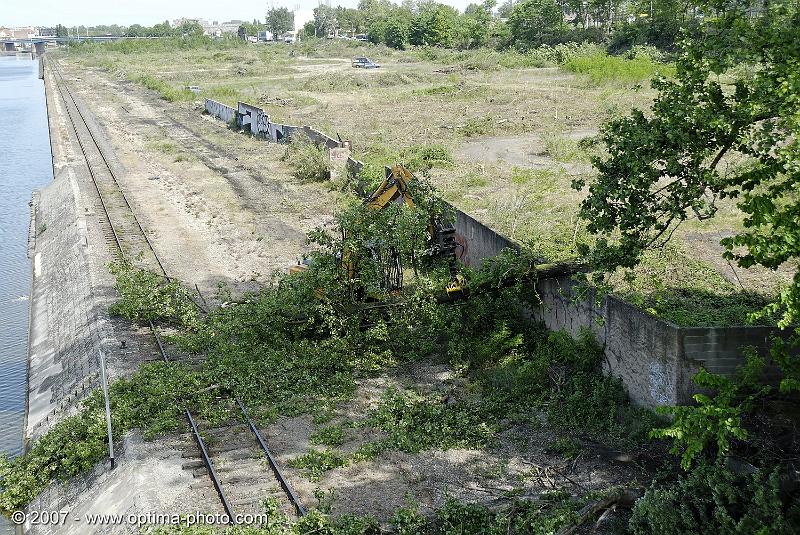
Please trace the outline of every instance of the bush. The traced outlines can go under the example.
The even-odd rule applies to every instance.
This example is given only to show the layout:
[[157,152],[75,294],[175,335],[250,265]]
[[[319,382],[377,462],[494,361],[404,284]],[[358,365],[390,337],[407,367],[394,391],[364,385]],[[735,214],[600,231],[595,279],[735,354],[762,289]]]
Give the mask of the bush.
[[302,181],[309,182],[323,182],[329,180],[331,175],[331,171],[329,158],[324,146],[314,143],[308,138],[301,135],[291,140],[282,159],[287,162],[293,171],[292,175]]
[[769,472],[760,470],[748,475],[737,475],[721,464],[705,464],[699,466],[687,475],[671,485],[653,485],[635,505],[629,527],[633,535],[682,535],[687,533],[724,535],[777,534],[797,533],[800,525],[800,502],[781,499],[779,474],[777,470]]

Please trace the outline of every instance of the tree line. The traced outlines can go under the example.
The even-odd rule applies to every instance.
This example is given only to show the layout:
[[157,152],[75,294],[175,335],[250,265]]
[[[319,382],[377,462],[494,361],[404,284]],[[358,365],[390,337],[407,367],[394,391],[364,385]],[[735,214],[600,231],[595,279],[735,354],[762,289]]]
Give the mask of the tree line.
[[624,50],[636,45],[652,45],[667,50],[674,49],[680,30],[697,26],[704,13],[698,5],[670,0],[508,0],[499,6],[495,0],[469,4],[463,13],[450,6],[430,0],[413,1],[407,0],[398,5],[388,0],[360,0],[358,8],[332,7],[322,4],[314,10],[314,16],[303,28],[305,36],[334,37],[365,35],[369,41],[400,49],[410,45],[466,49],[488,46],[499,48],[512,47],[523,50],[547,44],[552,45],[569,41],[605,43],[613,51]]

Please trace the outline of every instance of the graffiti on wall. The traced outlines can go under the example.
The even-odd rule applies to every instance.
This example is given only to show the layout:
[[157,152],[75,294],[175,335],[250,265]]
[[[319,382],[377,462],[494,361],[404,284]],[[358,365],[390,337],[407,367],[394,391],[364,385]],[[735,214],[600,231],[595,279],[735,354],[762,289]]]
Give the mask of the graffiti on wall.
[[674,405],[675,401],[674,397],[675,387],[673,379],[664,365],[658,361],[654,361],[650,363],[649,385],[649,392],[653,402],[657,405]]

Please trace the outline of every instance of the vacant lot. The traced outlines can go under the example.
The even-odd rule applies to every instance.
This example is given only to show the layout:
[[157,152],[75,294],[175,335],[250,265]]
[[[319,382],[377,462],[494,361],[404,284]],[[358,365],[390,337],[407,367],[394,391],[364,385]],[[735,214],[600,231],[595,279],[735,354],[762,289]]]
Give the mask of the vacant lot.
[[[74,50],[66,59],[86,67],[102,69],[110,79],[130,79],[151,88],[178,107],[192,109],[204,96],[233,104],[239,99],[265,108],[275,121],[311,126],[352,141],[356,156],[378,166],[402,160],[422,147],[434,148],[439,156],[426,170],[447,199],[477,218],[550,259],[571,257],[577,243],[592,241],[575,215],[583,194],[570,188],[574,177],[592,177],[591,157],[601,152],[594,140],[602,123],[635,107],[646,109],[654,94],[646,79],[657,70],[669,74],[671,67],[640,56],[633,60],[606,57],[587,47],[564,48],[534,57],[485,51],[470,53],[430,50],[400,51],[337,41],[309,46],[260,45],[162,50],[151,47],[104,47]],[[741,228],[741,216],[732,204],[723,204],[717,217],[707,222],[691,221],[681,230],[672,248],[651,254],[632,279],[617,276],[615,291],[660,316],[682,324],[740,324],[790,277],[790,268],[778,273],[755,269],[745,271],[722,260],[719,239]],[[351,68],[351,57],[365,54],[382,65],[381,69],[365,70]],[[201,87],[199,96],[184,89],[191,84]]]

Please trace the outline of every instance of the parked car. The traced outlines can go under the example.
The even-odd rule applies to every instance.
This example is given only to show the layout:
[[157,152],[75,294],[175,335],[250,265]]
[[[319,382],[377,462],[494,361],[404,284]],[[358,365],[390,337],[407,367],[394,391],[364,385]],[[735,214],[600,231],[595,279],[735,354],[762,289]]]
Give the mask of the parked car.
[[366,57],[357,57],[353,58],[352,65],[355,68],[363,68],[367,69],[378,68],[381,66],[379,64],[374,62]]

